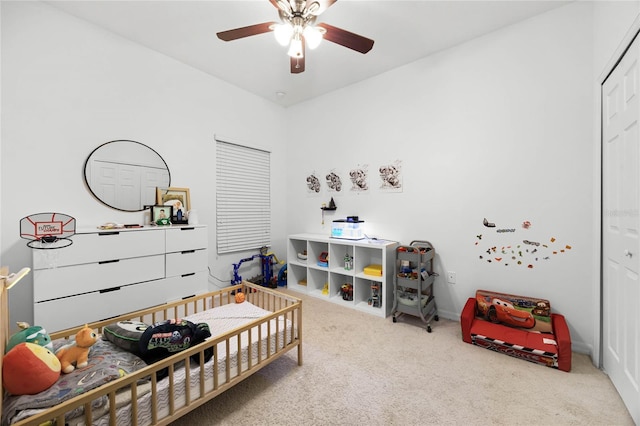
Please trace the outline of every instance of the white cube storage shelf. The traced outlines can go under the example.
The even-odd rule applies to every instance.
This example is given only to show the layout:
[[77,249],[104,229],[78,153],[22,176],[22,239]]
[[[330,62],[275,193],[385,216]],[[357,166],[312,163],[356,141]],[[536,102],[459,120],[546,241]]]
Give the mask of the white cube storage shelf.
[[[287,288],[381,317],[390,315],[393,304],[393,289],[394,251],[398,244],[397,242],[378,240],[350,240],[333,238],[315,234],[296,234],[288,237],[287,258]],[[382,265],[382,276],[364,274],[364,268],[373,264]],[[343,284],[351,284],[353,288],[353,300],[343,300],[341,289]],[[379,286],[380,304],[376,307],[372,302],[372,285]],[[318,259],[322,252],[327,252],[329,258],[328,267],[318,265]],[[353,266],[351,270],[345,270],[344,258],[347,253],[352,259]],[[300,259],[297,253],[307,252],[307,260]],[[327,292],[322,292],[327,283]]]
[[34,305],[34,324],[43,325],[48,331],[56,331],[111,317],[208,291],[207,227],[201,226],[146,227],[142,228],[110,230],[83,230],[70,237],[74,243],[67,247],[49,250],[33,249]]

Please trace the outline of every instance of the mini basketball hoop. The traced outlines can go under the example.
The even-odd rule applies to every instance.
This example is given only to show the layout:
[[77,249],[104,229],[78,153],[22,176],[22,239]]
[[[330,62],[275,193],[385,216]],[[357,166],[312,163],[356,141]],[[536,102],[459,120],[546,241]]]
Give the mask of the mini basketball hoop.
[[30,240],[27,244],[28,247],[35,249],[56,249],[70,246],[74,242],[69,237],[75,234],[76,224],[75,218],[61,213],[38,213],[23,218],[20,222],[20,234],[21,238]]

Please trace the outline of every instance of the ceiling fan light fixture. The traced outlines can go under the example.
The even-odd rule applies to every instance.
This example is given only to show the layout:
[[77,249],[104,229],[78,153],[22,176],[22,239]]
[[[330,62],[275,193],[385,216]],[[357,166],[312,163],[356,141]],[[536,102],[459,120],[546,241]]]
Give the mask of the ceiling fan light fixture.
[[306,26],[304,29],[303,34],[306,44],[310,49],[314,49],[319,46],[319,45],[322,40],[323,36],[323,32],[318,27],[310,26]]
[[276,3],[281,10],[286,12],[291,13],[291,6],[289,2],[284,0],[277,0]]
[[315,14],[320,8],[320,4],[316,1],[314,1],[314,2],[310,4],[306,10],[306,14]]
[[274,35],[277,41],[280,45],[285,46],[289,45],[289,44],[292,39],[293,34],[294,30],[290,23],[286,22],[286,23],[274,25]]
[[297,58],[301,58],[303,57],[303,53],[302,40],[299,34],[296,33],[291,40],[289,47],[288,54],[290,57]]
[[272,5],[276,7],[281,22],[266,22],[233,29],[216,33],[218,38],[226,42],[265,33],[272,31],[278,43],[289,48],[287,53],[290,58],[290,72],[295,75],[305,71],[305,51],[307,47],[314,49],[321,43],[322,39],[364,54],[372,50],[375,41],[340,28],[324,23],[316,24],[317,17],[338,0],[269,0]]

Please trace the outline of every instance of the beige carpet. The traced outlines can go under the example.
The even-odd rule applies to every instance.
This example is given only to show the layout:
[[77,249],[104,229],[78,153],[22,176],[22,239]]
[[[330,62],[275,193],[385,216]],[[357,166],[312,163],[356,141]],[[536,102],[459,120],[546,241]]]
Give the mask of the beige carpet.
[[571,373],[552,369],[467,344],[462,342],[459,323],[443,319],[432,324],[433,332],[428,334],[413,317],[393,323],[391,318],[378,318],[295,292],[283,290],[303,299],[303,331],[304,365],[298,368],[295,353],[288,354],[203,406],[177,421],[172,425],[430,425],[516,425],[634,425],[632,420],[608,377],[594,366],[587,355],[574,354]]

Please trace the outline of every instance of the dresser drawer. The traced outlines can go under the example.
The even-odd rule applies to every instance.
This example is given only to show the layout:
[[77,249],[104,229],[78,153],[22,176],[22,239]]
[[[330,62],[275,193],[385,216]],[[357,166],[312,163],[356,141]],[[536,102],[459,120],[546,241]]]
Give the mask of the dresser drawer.
[[171,253],[167,253],[166,258],[166,277],[178,276],[184,274],[202,271],[207,269],[207,250],[203,249],[201,250],[193,250]]
[[208,291],[208,271],[200,271],[195,273],[185,275],[166,278],[167,286],[164,294],[167,301],[173,301],[178,300],[195,295],[204,293]]
[[208,247],[208,236],[206,227],[174,227],[166,229],[166,253],[198,249],[203,249]]
[[34,271],[34,301],[36,302],[95,291],[125,286],[130,284],[164,278],[164,272],[165,262],[164,255],[159,255],[86,264]]
[[92,233],[77,234],[71,237],[74,243],[67,247],[51,250],[33,250],[33,266],[35,270],[112,260],[160,254],[165,252],[165,234],[164,229],[149,229],[147,230],[136,230],[108,231]]
[[109,318],[141,309],[166,303],[166,299],[162,291],[155,291],[159,288],[162,290],[166,288],[168,284],[164,279],[121,287],[117,290],[102,292],[93,292],[34,304],[34,324],[40,324],[50,332],[57,331],[76,326]]

